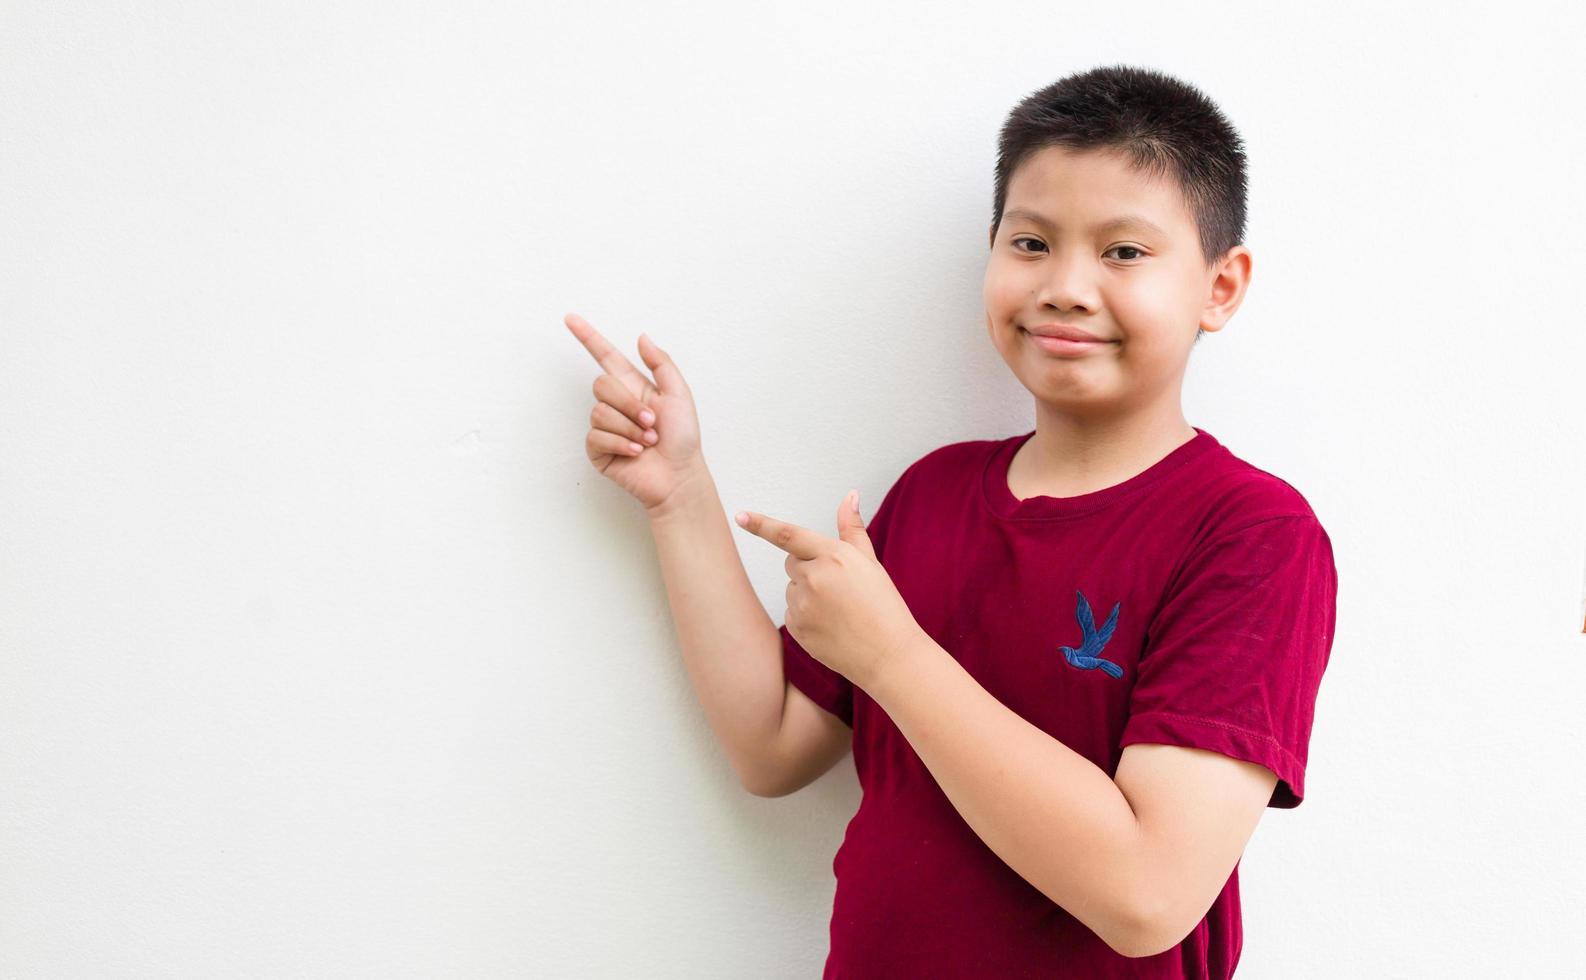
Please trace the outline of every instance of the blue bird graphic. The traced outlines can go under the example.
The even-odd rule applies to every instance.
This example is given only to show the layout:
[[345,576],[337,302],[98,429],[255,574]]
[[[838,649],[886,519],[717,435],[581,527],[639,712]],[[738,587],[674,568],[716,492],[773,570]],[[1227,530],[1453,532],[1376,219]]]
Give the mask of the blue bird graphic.
[[1098,655],[1113,634],[1119,615],[1121,602],[1115,604],[1107,621],[1100,631],[1096,630],[1091,607],[1082,593],[1076,590],[1077,600],[1077,619],[1082,630],[1083,644],[1077,649],[1062,645],[1060,649],[1069,664],[1079,669],[1090,670],[1099,668],[1116,679],[1122,676],[1123,670],[1119,665]]

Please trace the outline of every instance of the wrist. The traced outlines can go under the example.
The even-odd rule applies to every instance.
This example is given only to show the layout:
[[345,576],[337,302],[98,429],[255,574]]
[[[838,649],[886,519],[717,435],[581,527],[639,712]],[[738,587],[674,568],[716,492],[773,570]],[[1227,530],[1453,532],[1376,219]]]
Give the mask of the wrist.
[[879,702],[896,679],[916,673],[921,660],[929,655],[937,645],[923,629],[916,627],[874,660],[871,675],[864,683],[858,685]]
[[653,527],[689,521],[711,507],[720,510],[720,505],[713,479],[702,459],[698,464],[686,473],[664,500],[652,507],[646,509],[646,515]]

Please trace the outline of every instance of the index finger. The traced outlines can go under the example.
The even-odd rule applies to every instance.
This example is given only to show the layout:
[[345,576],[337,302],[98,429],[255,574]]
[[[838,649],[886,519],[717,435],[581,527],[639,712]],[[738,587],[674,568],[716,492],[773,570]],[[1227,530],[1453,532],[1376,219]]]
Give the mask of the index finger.
[[634,394],[641,394],[646,387],[657,387],[615,347],[611,344],[586,320],[574,312],[564,315],[564,323],[607,373],[627,382],[630,389],[634,389],[633,381],[639,384]]
[[755,512],[741,511],[737,516],[738,523],[747,530],[800,559],[811,560],[818,557],[827,550],[831,539],[812,530],[795,524],[777,520]]

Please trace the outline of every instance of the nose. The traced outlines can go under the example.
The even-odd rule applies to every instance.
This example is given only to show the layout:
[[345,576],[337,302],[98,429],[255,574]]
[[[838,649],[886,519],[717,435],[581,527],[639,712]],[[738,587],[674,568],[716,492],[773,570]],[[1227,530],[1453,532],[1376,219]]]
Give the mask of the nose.
[[1067,311],[1080,306],[1093,313],[1096,306],[1094,279],[1092,275],[1094,265],[1089,256],[1075,249],[1054,250],[1041,265],[1041,278],[1036,291],[1036,298],[1040,308]]

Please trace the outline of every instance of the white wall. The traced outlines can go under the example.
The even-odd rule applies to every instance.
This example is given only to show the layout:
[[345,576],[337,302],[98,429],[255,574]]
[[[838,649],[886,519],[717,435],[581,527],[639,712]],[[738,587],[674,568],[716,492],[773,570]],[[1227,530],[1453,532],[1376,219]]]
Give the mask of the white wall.
[[[826,953],[832,855],[860,795],[850,760],[794,797],[763,801],[740,790],[688,685],[644,517],[583,455],[595,366],[560,321],[578,310],[634,358],[641,330],[671,352],[692,384],[724,502],[824,528],[850,485],[872,506],[905,465],[939,444],[1027,431],[1032,403],[983,336],[980,297],[996,130],[1017,99],[1065,73],[1117,60],[1158,67],[1202,87],[1226,109],[1251,148],[1253,287],[1239,315],[1192,356],[1185,414],[1237,453],[1300,487],[1331,533],[1341,580],[1336,645],[1318,706],[1304,806],[1266,814],[1242,863],[1248,978],[1547,976],[1572,964],[1586,896],[1586,636],[1579,634],[1586,535],[1586,341],[1582,334],[1581,13],[1562,4],[1506,4],[1481,15],[1407,6],[867,5],[434,4],[6,4],[0,15],[0,974],[7,976],[817,976]],[[784,556],[738,531],[754,586],[781,622]]]

